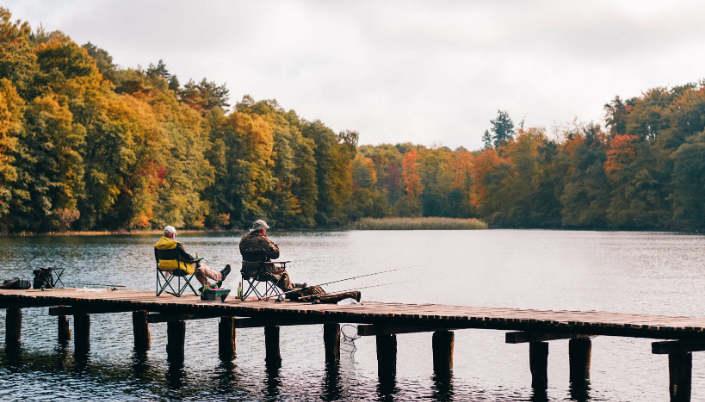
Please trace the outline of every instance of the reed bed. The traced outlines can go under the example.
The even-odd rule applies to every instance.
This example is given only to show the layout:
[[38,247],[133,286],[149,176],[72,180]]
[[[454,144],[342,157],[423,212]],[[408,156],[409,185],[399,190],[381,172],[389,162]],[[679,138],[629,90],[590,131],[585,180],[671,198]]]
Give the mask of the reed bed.
[[422,218],[383,218],[379,219],[371,218],[363,218],[350,225],[350,229],[357,230],[470,230],[487,229],[488,225],[484,222],[475,218],[469,219],[430,217],[424,217]]

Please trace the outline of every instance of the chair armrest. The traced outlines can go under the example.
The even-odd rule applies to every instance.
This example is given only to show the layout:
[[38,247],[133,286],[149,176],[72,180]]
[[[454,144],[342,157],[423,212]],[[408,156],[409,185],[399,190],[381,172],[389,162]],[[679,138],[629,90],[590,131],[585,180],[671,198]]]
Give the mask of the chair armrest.
[[203,258],[202,257],[198,257],[192,260],[180,260],[181,262],[188,263],[197,263],[203,260]]

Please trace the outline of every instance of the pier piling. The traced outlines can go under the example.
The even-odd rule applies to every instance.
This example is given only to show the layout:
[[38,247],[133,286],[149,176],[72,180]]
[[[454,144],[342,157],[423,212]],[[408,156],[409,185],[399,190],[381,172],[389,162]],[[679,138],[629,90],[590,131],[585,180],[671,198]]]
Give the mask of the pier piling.
[[279,342],[280,334],[280,327],[276,326],[265,326],[264,328],[266,357],[265,358],[266,364],[271,366],[272,365],[276,366],[280,365],[281,361],[280,348]]
[[58,315],[58,343],[65,344],[69,342],[71,338],[71,333],[70,324],[67,315]]
[[669,354],[670,400],[672,402],[689,402],[691,398],[692,358],[692,353],[687,352],[685,353],[681,353]]
[[454,334],[454,333],[446,330],[434,332],[432,338],[433,362],[434,372],[438,375],[447,375],[451,373],[453,368]]
[[10,347],[16,347],[20,345],[21,339],[22,313],[20,308],[8,308],[6,314],[6,345]]
[[325,355],[327,362],[335,362],[339,361],[340,357],[340,325],[336,323],[325,323],[324,326],[324,333]]
[[569,344],[570,379],[573,382],[583,382],[590,379],[591,348],[591,340],[586,338],[581,338],[579,339],[570,339]]
[[184,356],[186,325],[185,321],[178,320],[176,321],[171,321],[167,322],[167,344],[166,349],[169,360],[173,362],[183,360]]
[[74,341],[75,349],[76,353],[85,353],[89,351],[90,347],[90,315],[83,313],[78,313],[74,315]]
[[235,317],[220,317],[219,326],[219,354],[221,358],[226,361],[231,361],[235,358],[236,346],[236,336]]
[[530,369],[532,376],[532,388],[539,390],[543,390],[547,389],[547,363],[549,350],[548,349],[549,344],[546,342],[530,342]]
[[378,366],[378,376],[382,379],[392,379],[396,377],[397,347],[397,341],[395,333],[388,335],[376,335],[376,342]]
[[145,352],[150,349],[151,342],[151,338],[149,330],[148,315],[149,315],[148,311],[140,310],[142,311],[133,311],[133,318],[134,347],[136,352],[141,353]]
[[[382,393],[393,392],[396,376],[397,334],[433,332],[433,362],[438,384],[450,384],[447,374],[453,370],[454,331],[458,330],[483,329],[506,331],[505,342],[510,344],[529,343],[530,365],[533,387],[538,398],[544,398],[547,386],[548,341],[569,339],[571,392],[575,399],[581,399],[588,389],[591,361],[591,337],[598,336],[659,339],[652,343],[652,354],[669,355],[670,393],[672,401],[687,401],[691,399],[692,352],[705,351],[705,318],[570,311],[546,311],[426,304],[421,305],[411,304],[368,302],[361,306],[315,305],[308,303],[290,303],[284,304],[235,300],[207,303],[192,295],[155,300],[153,292],[128,290],[97,295],[78,292],[73,289],[55,289],[51,292],[0,289],[0,308],[6,309],[6,337],[7,351],[19,350],[22,323],[21,308],[49,307],[49,315],[58,317],[59,341],[66,342],[73,334],[76,356],[85,359],[90,346],[90,314],[133,313],[136,350],[149,349],[150,337],[148,323],[167,323],[167,352],[172,368],[182,367],[185,347],[185,321],[220,318],[219,331],[219,351],[230,361],[235,355],[236,328],[264,328],[267,369],[277,374],[281,362],[280,326],[323,325],[326,361],[340,360],[341,323],[358,323],[357,335],[376,337],[379,382]],[[72,335],[66,318],[73,314],[74,327]],[[333,370],[338,365],[325,365]]]

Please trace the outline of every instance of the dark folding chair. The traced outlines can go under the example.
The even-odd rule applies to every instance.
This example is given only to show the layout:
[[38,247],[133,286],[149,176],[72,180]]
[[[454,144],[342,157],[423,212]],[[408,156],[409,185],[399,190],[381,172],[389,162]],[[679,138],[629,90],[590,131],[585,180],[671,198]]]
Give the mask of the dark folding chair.
[[[268,265],[278,266],[285,270],[286,264],[292,261],[282,261],[280,262],[261,262],[262,267],[256,275],[251,277],[242,273],[243,292],[241,300],[246,300],[248,296],[253,295],[259,300],[274,298],[278,301],[284,301],[284,295],[277,285],[281,279],[277,279],[267,272]],[[258,287],[262,284],[264,284],[264,289],[263,293]],[[245,284],[247,284],[247,288],[245,288]]]
[[[203,259],[197,258],[193,260],[186,260],[179,258],[178,254],[175,249],[171,250],[159,250],[155,248],[156,268],[156,296],[160,296],[164,292],[179,297],[190,288],[197,297],[199,295],[190,282],[193,278],[195,274],[195,265]],[[190,273],[188,271],[187,263],[194,264],[194,271]],[[176,290],[172,285],[176,277]]]

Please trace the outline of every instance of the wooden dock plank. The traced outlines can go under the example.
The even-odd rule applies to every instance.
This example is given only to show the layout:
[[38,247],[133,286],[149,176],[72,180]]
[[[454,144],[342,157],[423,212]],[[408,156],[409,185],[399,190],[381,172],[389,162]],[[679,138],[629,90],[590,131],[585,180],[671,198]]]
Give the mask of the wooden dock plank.
[[524,309],[440,305],[436,304],[412,304],[369,302],[358,305],[334,305],[287,302],[279,303],[229,298],[223,303],[219,301],[201,301],[196,295],[185,295],[179,298],[168,295],[156,297],[154,292],[130,290],[95,292],[86,292],[79,289],[59,289],[50,291],[0,290],[0,308],[44,306],[67,306],[88,311],[101,308],[131,311],[146,311],[177,314],[204,314],[218,316],[229,316],[306,321],[322,319],[332,322],[439,328],[478,328],[526,331],[672,339],[705,340],[705,317],[664,316],[628,314],[592,311],[547,311]]

